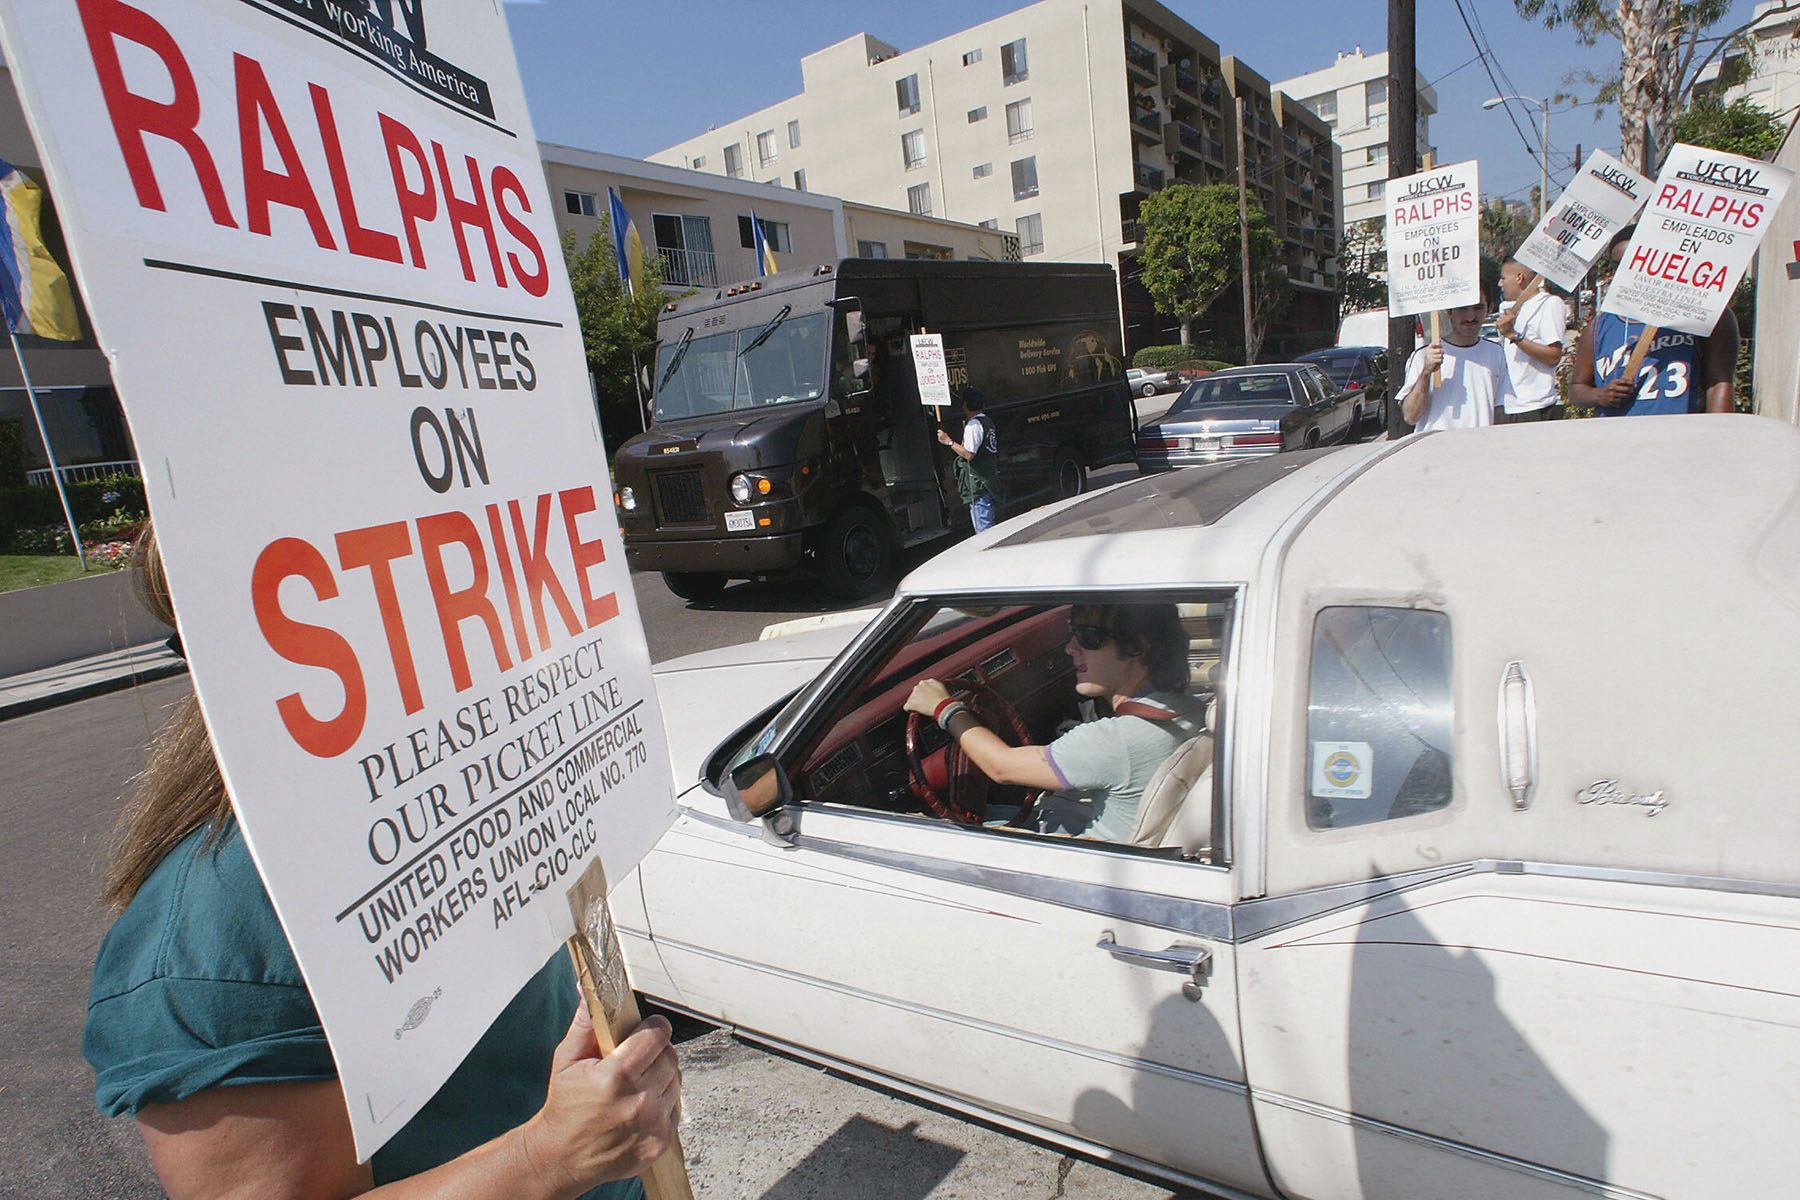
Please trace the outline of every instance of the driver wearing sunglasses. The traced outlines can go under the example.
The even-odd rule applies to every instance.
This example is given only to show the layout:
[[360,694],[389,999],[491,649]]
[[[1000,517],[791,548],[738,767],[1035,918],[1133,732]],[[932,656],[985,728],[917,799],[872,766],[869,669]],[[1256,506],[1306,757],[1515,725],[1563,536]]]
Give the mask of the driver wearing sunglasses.
[[1160,764],[1204,728],[1204,703],[1188,693],[1187,637],[1173,603],[1072,607],[1067,651],[1073,663],[1077,696],[1107,702],[1112,714],[1078,725],[1046,745],[1011,746],[979,720],[969,707],[936,678],[919,680],[904,707],[934,719],[978,768],[994,782],[1044,790],[1032,822],[1039,830],[1122,842],[1130,838],[1146,786]]

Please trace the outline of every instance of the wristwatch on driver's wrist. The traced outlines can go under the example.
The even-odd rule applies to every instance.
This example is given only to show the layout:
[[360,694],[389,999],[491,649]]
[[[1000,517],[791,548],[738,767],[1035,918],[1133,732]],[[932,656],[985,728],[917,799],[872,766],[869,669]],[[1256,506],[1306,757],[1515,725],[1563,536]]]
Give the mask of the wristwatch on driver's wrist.
[[1508,341],[1516,345],[1522,342],[1522,337],[1516,330],[1508,334]]

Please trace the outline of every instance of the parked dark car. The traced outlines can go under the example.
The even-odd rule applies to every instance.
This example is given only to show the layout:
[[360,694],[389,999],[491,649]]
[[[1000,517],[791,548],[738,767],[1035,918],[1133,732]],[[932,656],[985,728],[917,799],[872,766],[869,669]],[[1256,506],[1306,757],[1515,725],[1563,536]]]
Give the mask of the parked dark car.
[[1139,470],[1149,471],[1261,456],[1353,439],[1357,394],[1338,389],[1316,363],[1297,362],[1236,368],[1215,372],[1190,383],[1159,422],[1141,427],[1136,441]]
[[1351,393],[1356,407],[1355,427],[1361,428],[1366,421],[1385,425],[1385,407],[1389,392],[1388,352],[1384,346],[1339,346],[1306,353],[1297,357],[1295,361],[1316,363],[1339,389]]

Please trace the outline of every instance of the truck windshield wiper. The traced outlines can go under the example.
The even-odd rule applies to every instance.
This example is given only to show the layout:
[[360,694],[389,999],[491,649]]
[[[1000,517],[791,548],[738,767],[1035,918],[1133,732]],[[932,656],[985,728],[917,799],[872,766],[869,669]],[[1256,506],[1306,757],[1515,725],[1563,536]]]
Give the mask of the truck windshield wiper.
[[671,353],[668,364],[658,382],[655,390],[659,394],[679,368],[694,337],[694,328],[689,326]]
[[738,358],[742,358],[768,340],[784,321],[791,312],[791,305],[783,305],[774,317],[746,344],[738,351]]

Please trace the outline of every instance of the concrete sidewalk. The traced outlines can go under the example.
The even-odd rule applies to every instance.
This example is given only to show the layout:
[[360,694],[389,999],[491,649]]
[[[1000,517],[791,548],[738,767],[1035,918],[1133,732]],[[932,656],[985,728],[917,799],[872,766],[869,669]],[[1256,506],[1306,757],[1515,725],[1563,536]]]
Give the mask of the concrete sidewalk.
[[187,663],[158,641],[60,664],[0,679],[0,721],[185,672]]

